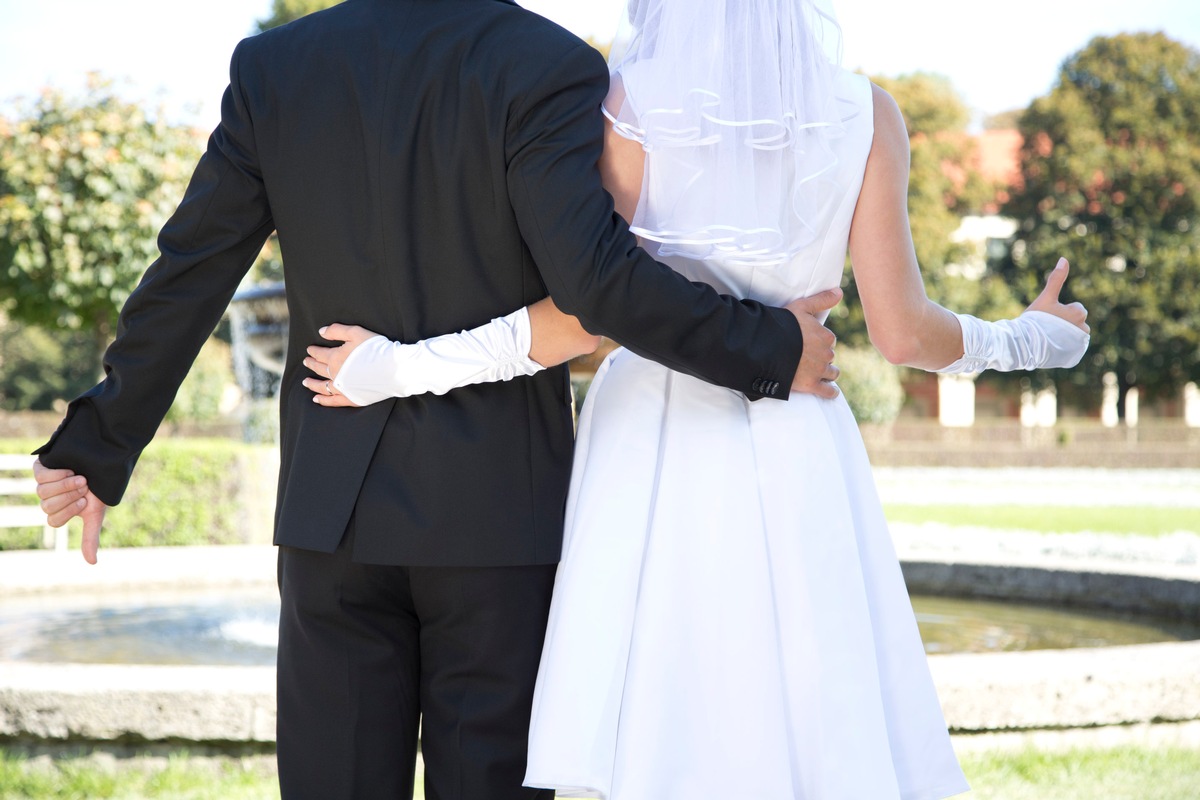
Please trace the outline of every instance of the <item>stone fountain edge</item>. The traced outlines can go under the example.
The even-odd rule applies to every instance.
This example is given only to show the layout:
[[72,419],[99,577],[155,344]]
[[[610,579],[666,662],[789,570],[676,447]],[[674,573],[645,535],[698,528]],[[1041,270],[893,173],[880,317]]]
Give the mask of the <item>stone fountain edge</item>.
[[[166,744],[206,752],[249,752],[271,746],[275,737],[274,669],[270,667],[183,667],[0,663],[0,747],[26,750]],[[990,736],[1126,731],[1143,739],[1147,728],[1186,731],[1188,742],[1200,741],[1200,641],[1086,649],[1008,653],[932,655],[928,660],[949,726],[957,741]],[[1193,567],[1040,559],[1034,561],[997,563],[935,554],[906,554],[902,564],[911,590],[993,598],[1001,588],[1009,598],[1118,610],[1145,611],[1188,620],[1200,610],[1200,569]],[[84,592],[134,590],[203,585],[236,586],[271,584],[274,574],[274,549],[268,546],[230,546],[218,548],[156,548],[103,552],[104,570],[86,566],[76,553],[0,553],[0,599],[53,591]]]

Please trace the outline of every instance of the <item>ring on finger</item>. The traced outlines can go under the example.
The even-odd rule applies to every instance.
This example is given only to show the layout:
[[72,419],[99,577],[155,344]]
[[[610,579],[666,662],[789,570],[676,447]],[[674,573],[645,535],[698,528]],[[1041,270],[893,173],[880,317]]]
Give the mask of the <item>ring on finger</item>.
[[331,386],[330,380],[325,381],[325,389],[327,394],[331,396],[335,394]]

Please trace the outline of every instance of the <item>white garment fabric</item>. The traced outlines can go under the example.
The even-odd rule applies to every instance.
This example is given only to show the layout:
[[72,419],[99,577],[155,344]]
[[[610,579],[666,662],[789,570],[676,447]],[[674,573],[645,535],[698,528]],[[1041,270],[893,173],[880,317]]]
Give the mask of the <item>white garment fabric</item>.
[[690,255],[741,265],[784,265],[822,233],[816,223],[826,196],[840,192],[835,183],[837,155],[832,143],[844,134],[846,116],[854,111],[840,103],[833,88],[840,48],[840,30],[826,1],[804,0],[634,0],[628,4],[625,29],[618,34],[610,59],[615,84],[604,110],[619,133],[642,144],[647,154],[646,180],[631,228],[636,235],[661,243],[660,254],[673,255],[685,248]]
[[[794,394],[788,402],[754,401],[618,349],[601,365],[582,408],[566,520],[565,536],[533,707],[526,785],[556,789],[560,796],[639,800],[933,800],[968,790],[956,760],[858,428],[844,400]],[[776,305],[840,285],[852,218],[873,134],[871,86],[866,78],[840,71],[835,89],[858,113],[831,145],[837,158],[831,191],[810,222],[820,234],[784,265],[739,265],[695,245],[707,258],[664,254],[666,247],[648,242],[650,252],[693,280],[705,281],[723,292]]]
[[543,367],[528,356],[531,343],[531,329],[527,307],[467,331],[435,337],[413,344],[393,342],[382,336],[376,336],[362,343],[352,351],[332,382],[336,389],[357,405],[364,406],[387,399],[427,393],[444,394],[452,389],[476,383],[502,381],[539,372]]
[[987,369],[999,371],[1031,370],[1042,368],[1069,368],[1079,363],[1090,344],[1090,335],[1066,320],[1045,312],[1033,310],[1025,312],[1015,319],[987,322],[970,315],[956,314],[962,329],[964,356],[937,372],[949,374],[975,374]]

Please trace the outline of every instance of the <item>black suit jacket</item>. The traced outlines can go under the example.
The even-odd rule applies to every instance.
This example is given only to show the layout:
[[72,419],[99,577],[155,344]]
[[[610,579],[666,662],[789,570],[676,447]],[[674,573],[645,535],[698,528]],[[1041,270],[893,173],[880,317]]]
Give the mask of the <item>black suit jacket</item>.
[[640,250],[601,185],[598,171],[608,73],[602,57],[575,36],[506,0],[350,0],[242,42],[235,51],[221,118],[180,206],[160,235],[161,252],[122,311],[117,338],[105,356],[106,380],[73,403],[61,428],[40,451],[43,464],[76,470],[106,504],[118,503],[138,455],[154,434],[185,374],[268,235],[277,228],[284,260],[290,319],[289,358],[281,389],[281,466],[275,542],[324,552],[335,549],[353,512],[357,518],[356,551],[361,559],[385,563],[474,566],[549,563],[558,559],[573,440],[567,370],[562,366],[527,378],[345,410],[318,407],[302,384],[304,351],[328,322],[356,323],[405,342],[477,325],[549,294],[587,327],[663,364],[757,398],[775,381],[785,397],[802,349],[799,327],[789,312],[719,295],[707,286],[690,283]]

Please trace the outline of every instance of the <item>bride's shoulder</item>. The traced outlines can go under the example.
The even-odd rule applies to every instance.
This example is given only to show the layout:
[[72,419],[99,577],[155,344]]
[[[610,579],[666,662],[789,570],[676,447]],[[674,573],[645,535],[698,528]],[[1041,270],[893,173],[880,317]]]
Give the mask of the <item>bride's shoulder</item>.
[[896,102],[887,91],[871,82],[871,101],[873,108],[873,127],[861,196],[873,195],[882,191],[884,196],[890,197],[898,192],[901,198],[906,196],[910,165],[910,143],[905,120]]
[[871,88],[874,128],[874,150],[881,146],[890,151],[902,151],[907,160],[909,145],[909,138],[905,119],[896,101],[886,90],[872,82]]

